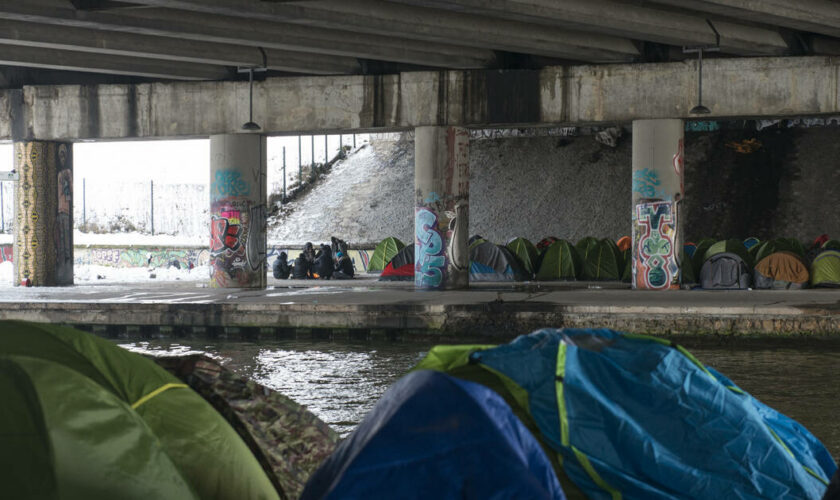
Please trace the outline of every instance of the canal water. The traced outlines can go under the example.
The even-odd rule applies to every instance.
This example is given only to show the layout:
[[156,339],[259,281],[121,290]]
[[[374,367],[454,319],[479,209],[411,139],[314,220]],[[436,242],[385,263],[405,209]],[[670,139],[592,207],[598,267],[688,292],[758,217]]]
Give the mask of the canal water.
[[[204,353],[221,360],[232,369],[288,396],[305,405],[343,436],[348,434],[372,407],[386,389],[424,356],[432,344],[389,342],[342,343],[322,341],[256,341],[180,340],[158,340],[118,341],[123,347],[138,352],[157,355],[170,354]],[[826,445],[836,460],[840,457],[840,344],[833,342],[805,342],[797,339],[775,340],[748,340],[733,342],[701,340],[682,342],[698,359],[729,377],[737,384],[765,403],[802,423]]]

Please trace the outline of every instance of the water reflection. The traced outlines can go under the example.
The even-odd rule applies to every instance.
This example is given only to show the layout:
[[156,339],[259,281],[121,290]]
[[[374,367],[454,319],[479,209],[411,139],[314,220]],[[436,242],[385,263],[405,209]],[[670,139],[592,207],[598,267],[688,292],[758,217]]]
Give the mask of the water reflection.
[[[357,344],[308,341],[223,342],[195,340],[176,341],[152,340],[119,343],[128,349],[149,354],[183,354],[201,352],[220,359],[232,369],[288,396],[305,405],[343,436],[350,432],[387,388],[425,355],[431,345],[376,342]],[[826,444],[835,459],[840,457],[840,345],[828,344],[802,347],[795,341],[779,343],[760,342],[723,346],[709,342],[685,345],[703,362],[715,368],[762,401],[802,423]]]

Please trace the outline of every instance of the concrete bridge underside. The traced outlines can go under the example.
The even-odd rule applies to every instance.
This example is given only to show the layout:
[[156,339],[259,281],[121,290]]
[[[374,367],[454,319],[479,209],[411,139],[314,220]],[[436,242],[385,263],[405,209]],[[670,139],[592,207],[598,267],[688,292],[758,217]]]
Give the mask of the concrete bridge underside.
[[[615,123],[643,119],[676,118],[699,119],[688,112],[697,102],[697,61],[685,61],[676,63],[554,66],[536,70],[450,70],[405,72],[396,74],[287,77],[272,77],[254,84],[254,118],[264,134],[305,133],[316,131],[395,130],[426,126],[452,126],[475,127]],[[248,118],[248,82],[218,81],[82,85],[32,86],[0,91],[0,140],[54,140],[172,138],[237,133]],[[701,119],[801,116],[840,113],[840,60],[829,56],[712,59],[703,66],[703,103],[713,111]]]

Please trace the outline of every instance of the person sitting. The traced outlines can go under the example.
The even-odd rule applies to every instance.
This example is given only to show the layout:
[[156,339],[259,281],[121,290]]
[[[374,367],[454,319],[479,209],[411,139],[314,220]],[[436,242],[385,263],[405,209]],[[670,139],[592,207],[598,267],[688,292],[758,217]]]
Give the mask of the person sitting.
[[310,267],[309,262],[306,258],[304,253],[300,253],[298,258],[294,261],[294,265],[292,271],[292,277],[295,279],[308,279],[310,276]]
[[340,251],[336,252],[336,258],[335,269],[333,274],[333,278],[338,279],[352,279],[354,276],[354,270],[353,263],[349,256]]
[[291,271],[287,258],[287,254],[285,252],[281,252],[279,256],[275,261],[272,268],[274,279],[288,279]]
[[330,279],[333,273],[333,267],[332,252],[329,246],[321,243],[320,249],[316,255],[315,264],[312,271],[317,274],[320,279]]

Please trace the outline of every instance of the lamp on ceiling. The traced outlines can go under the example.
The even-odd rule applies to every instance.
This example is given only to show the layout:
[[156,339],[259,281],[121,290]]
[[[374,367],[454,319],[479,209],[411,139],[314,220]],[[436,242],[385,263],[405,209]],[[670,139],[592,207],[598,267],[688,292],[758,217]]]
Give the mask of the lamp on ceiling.
[[698,53],[698,104],[689,111],[690,114],[710,114],[711,110],[702,104],[702,58],[703,52],[715,52],[720,50],[720,36],[711,21],[707,19],[708,24],[715,34],[716,40],[715,45],[711,46],[683,47],[683,53]]
[[242,130],[251,131],[257,131],[262,129],[258,124],[253,121],[253,78],[254,68],[248,68],[249,78],[249,121],[242,125]]

